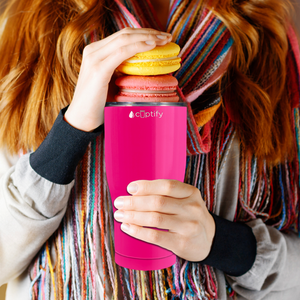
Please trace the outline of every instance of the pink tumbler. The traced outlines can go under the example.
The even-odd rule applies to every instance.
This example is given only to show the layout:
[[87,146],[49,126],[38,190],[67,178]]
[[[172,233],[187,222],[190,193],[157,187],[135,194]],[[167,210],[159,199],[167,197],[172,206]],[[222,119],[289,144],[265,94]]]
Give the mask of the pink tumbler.
[[[184,182],[186,163],[187,119],[187,105],[183,102],[107,102],[104,109],[104,121],[105,163],[107,180],[112,202],[113,213],[117,210],[114,205],[115,199],[120,196],[129,196],[127,186],[131,181],[142,180],[172,179]],[[115,261],[119,266],[137,270],[158,270],[172,266],[176,261],[176,255],[172,252],[157,245],[142,241],[131,236],[122,231],[120,227],[122,223],[114,220]],[[160,229],[149,227],[158,230],[169,231],[166,229]]]

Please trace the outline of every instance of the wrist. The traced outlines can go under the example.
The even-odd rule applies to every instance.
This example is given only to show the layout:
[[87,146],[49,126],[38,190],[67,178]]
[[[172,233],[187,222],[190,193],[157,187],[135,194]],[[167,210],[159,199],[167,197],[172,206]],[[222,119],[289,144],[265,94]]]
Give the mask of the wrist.
[[207,214],[205,222],[206,225],[205,230],[207,238],[207,248],[205,256],[204,255],[203,260],[207,258],[209,255],[211,251],[212,246],[216,231],[216,226],[215,221],[213,217],[209,211],[207,209]]
[[206,264],[214,267],[231,276],[240,276],[248,272],[254,263],[256,256],[256,247],[257,249],[256,239],[250,227],[243,223],[238,223],[230,221],[211,213],[212,216],[215,222],[215,234],[209,254],[205,259],[199,262],[202,264]]
[[61,184],[68,184],[73,180],[76,167],[86,151],[87,145],[104,131],[104,125],[100,126],[92,132],[86,132],[77,129],[65,122],[63,118],[66,108],[63,108],[60,112],[52,128],[45,139],[35,152],[30,155],[30,164],[33,170],[42,177],[54,183]]
[[76,110],[70,105],[64,115],[64,121],[68,123],[68,124],[77,129],[86,132],[91,132],[97,128],[104,123],[104,118],[103,114],[99,113],[96,118],[91,116],[94,114],[90,113],[84,113],[83,114],[84,110],[80,110],[83,112],[79,112],[81,111],[77,109]]

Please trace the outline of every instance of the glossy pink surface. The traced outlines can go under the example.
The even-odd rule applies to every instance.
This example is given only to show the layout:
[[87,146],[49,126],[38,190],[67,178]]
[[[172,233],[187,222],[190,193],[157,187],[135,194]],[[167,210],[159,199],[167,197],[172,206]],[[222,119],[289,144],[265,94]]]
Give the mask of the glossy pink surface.
[[[104,113],[105,164],[107,180],[113,206],[113,214],[116,210],[113,203],[116,198],[123,195],[128,196],[127,185],[131,182],[137,180],[174,179],[184,182],[186,164],[187,118],[187,106],[123,106],[119,106],[105,106]],[[130,236],[120,229],[121,222],[117,222],[114,218],[115,252],[115,261],[120,266],[137,270],[157,270],[172,266],[177,261],[174,253],[162,247],[148,243]],[[166,231],[168,229],[157,229]]]

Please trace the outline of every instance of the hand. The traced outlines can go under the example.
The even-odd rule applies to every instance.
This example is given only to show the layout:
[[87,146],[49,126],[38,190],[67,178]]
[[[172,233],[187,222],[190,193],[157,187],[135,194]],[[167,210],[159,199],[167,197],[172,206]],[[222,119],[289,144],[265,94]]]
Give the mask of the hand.
[[[69,124],[78,129],[85,131],[91,131],[104,123],[104,110],[109,88],[109,84],[116,68],[124,61],[138,53],[151,50],[158,45],[164,45],[168,43],[172,40],[172,35],[170,34],[147,28],[125,28],[99,41],[97,41],[86,46],[83,51],[82,61],[76,87],[72,101],[65,114],[65,119]],[[146,44],[150,41],[153,44]]]
[[[117,221],[124,222],[121,226],[122,230],[131,236],[149,243],[155,244],[171,251],[178,256],[189,261],[200,261],[206,258],[210,251],[215,232],[215,223],[213,218],[207,209],[200,193],[199,189],[191,185],[175,180],[165,180],[160,179],[151,181],[143,180],[135,181],[138,185],[138,189],[133,196],[123,196],[116,199],[114,204],[117,209],[122,208],[114,213]],[[170,231],[163,231],[141,227],[143,226],[154,227],[162,229],[167,229]],[[115,202],[122,197],[124,206],[121,207]],[[125,216],[121,219],[116,216],[116,212],[123,212]],[[127,232],[122,228],[124,223],[130,224]]]

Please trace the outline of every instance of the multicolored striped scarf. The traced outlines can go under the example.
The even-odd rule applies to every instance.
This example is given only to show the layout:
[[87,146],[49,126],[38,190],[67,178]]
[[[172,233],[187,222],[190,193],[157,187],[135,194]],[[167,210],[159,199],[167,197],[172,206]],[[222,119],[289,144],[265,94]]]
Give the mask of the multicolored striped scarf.
[[[112,291],[113,299],[174,299],[217,299],[218,284],[214,268],[177,257],[176,263],[172,267],[154,271],[142,271],[124,268],[117,265],[114,258],[114,229],[112,201],[106,179],[104,149],[104,133],[91,142],[81,162],[77,167],[75,181],[66,213],[58,229],[42,248],[34,260],[29,270],[31,282],[31,299],[96,299],[97,294],[105,299],[108,290]],[[187,102],[188,111],[186,172],[184,182],[199,188],[209,210],[214,212],[216,203],[216,185],[224,162],[230,149],[235,133],[234,125],[220,106],[221,98],[217,96],[208,103],[199,103],[200,109],[192,109],[193,102],[218,79],[227,66],[231,53],[232,39],[229,32],[222,22],[211,12],[204,7],[201,0],[173,0],[170,4],[170,12],[166,31],[173,33],[173,41],[181,46],[182,67],[173,74],[179,82],[178,93],[181,101]],[[265,167],[262,174],[258,174],[256,158],[241,147],[239,205],[236,212],[235,221],[246,221],[260,217],[280,230],[284,230],[293,227],[297,232],[299,223],[298,209],[300,140],[299,117],[299,75],[300,65],[295,38],[291,30],[290,43],[289,63],[294,76],[289,82],[294,105],[293,110],[295,134],[295,145],[298,155],[294,162],[271,167]],[[150,0],[126,0],[122,3],[115,1],[110,27],[112,33],[125,27],[150,27],[163,30],[160,26]],[[84,38],[87,44],[97,40],[97,31]],[[234,293],[228,285],[228,294],[234,298]],[[103,282],[101,281],[99,263],[103,273]]]

